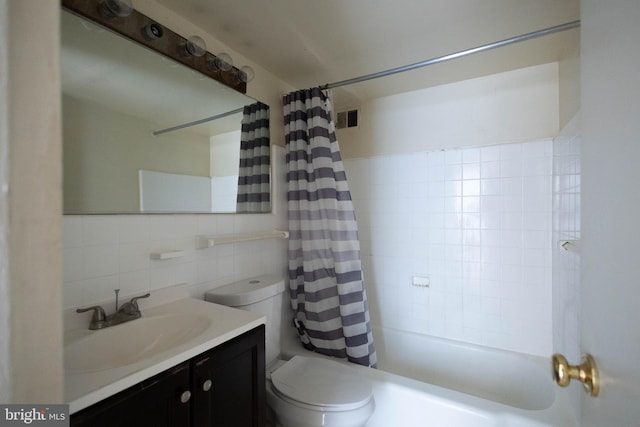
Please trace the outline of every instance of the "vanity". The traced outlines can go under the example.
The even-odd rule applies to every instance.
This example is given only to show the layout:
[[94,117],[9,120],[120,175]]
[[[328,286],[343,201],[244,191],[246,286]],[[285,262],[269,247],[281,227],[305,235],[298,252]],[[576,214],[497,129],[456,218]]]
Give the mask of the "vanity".
[[265,417],[265,318],[256,314],[190,298],[184,298],[143,310],[143,318],[101,330],[71,329],[65,335],[65,397],[70,406],[71,426],[127,426],[132,425],[179,426],[263,426]]

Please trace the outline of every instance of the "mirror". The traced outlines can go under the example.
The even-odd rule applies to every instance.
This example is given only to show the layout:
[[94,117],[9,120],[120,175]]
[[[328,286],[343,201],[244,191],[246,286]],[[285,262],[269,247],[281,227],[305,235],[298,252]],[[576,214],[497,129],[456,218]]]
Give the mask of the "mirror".
[[[61,67],[63,110],[63,142],[64,214],[224,212],[271,212],[269,192],[268,106],[261,103],[203,74],[63,9],[61,16]],[[241,160],[241,126],[244,120],[259,118],[261,137],[267,141],[260,154],[261,160],[262,188],[247,195],[238,196],[238,175],[256,173],[251,160]],[[164,133],[156,133],[165,129],[211,117],[218,119]],[[241,177],[240,182],[252,181],[250,177]],[[245,129],[255,129],[255,121]]]

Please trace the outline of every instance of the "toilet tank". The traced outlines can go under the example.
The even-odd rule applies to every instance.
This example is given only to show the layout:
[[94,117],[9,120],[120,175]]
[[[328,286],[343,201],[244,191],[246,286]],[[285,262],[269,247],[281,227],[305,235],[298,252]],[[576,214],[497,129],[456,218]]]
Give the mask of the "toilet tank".
[[258,313],[266,316],[266,334],[265,353],[267,365],[276,359],[280,353],[281,329],[283,306],[283,301],[286,297],[284,293],[285,289],[285,281],[280,277],[266,275],[238,281],[209,290],[205,294],[205,300],[211,302]]

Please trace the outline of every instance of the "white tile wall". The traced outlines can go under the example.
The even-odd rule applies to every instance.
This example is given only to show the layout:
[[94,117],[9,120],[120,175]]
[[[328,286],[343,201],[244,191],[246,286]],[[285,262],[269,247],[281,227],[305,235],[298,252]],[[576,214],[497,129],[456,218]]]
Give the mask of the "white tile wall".
[[[209,282],[211,287],[253,276],[264,274],[284,275],[286,271],[286,241],[270,240],[226,245],[200,250],[195,250],[195,236],[199,234],[220,235],[287,228],[285,188],[284,179],[284,148],[274,146],[274,170],[282,172],[274,175],[274,214],[262,214],[94,215],[68,215],[63,217],[63,279],[64,307],[68,308],[87,305],[114,298],[113,289],[121,289],[121,296],[142,293],[182,283],[190,284],[193,296],[200,297],[206,289],[198,285]],[[183,249],[185,255],[180,258],[159,261],[150,259],[150,253]]]
[[[549,356],[551,349],[551,195],[552,143],[550,139],[533,142],[433,152],[421,152],[345,161],[359,226],[363,260],[373,323],[384,327],[448,338],[537,355]],[[431,282],[429,289],[410,286],[413,275],[429,275]]]
[[554,171],[553,186],[553,343],[553,351],[562,353],[570,360],[577,360],[581,359],[580,344],[581,327],[580,322],[581,301],[580,296],[580,274],[581,260],[579,251],[568,251],[561,249],[558,242],[566,240],[580,241],[581,235],[581,182],[580,153],[581,138],[579,132],[579,118],[575,117],[554,141],[553,166]]

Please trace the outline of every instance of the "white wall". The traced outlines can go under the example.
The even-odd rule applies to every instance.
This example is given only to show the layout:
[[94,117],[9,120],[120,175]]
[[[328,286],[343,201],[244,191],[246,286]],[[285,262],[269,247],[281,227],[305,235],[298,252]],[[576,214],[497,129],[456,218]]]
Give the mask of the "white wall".
[[[9,259],[9,242],[8,205],[9,201],[8,192],[3,190],[9,185],[8,153],[9,147],[8,114],[10,105],[6,96],[0,100],[0,187],[4,189],[0,192],[0,402],[9,402],[11,395],[11,349],[10,342],[11,332],[10,313],[9,309],[10,305]],[[8,5],[6,0],[0,0],[0,92],[7,93],[8,85],[7,73],[8,69]]]
[[556,136],[558,132],[558,63],[551,63],[401,94],[374,99],[360,106],[359,127],[338,131],[343,158],[356,158],[395,153],[408,153],[417,151],[529,141]]
[[560,127],[564,129],[580,110],[581,97],[580,88],[580,39],[579,32],[571,32],[574,39],[571,47],[559,61],[559,113]]
[[[9,79],[3,81],[0,113],[7,118],[0,137],[0,149],[9,168],[2,168],[0,204],[6,215],[0,215],[0,241],[3,246],[1,297],[10,310],[1,310],[4,321],[0,322],[0,340],[4,343],[1,350],[0,394],[2,402],[37,402],[56,403],[62,401],[62,324],[60,279],[61,275],[61,238],[60,234],[61,212],[61,146],[59,69],[58,65],[59,49],[58,35],[59,6],[57,2],[42,2],[35,0],[0,2],[1,15],[4,21],[2,27],[2,62]],[[6,335],[6,319],[9,315],[10,336]]]

